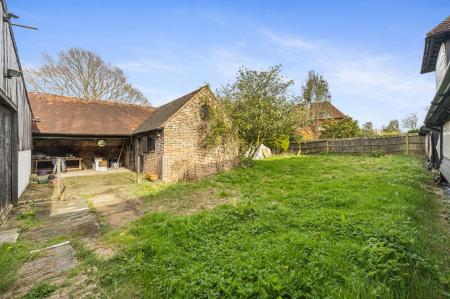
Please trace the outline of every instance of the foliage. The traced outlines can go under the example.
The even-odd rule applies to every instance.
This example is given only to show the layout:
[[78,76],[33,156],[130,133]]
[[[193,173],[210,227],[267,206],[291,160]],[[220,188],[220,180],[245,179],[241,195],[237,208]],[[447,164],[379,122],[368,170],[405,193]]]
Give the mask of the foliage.
[[417,130],[418,126],[418,118],[417,114],[413,113],[412,113],[406,117],[406,118],[402,120],[402,124],[405,129],[410,130]]
[[238,134],[235,128],[232,123],[228,118],[221,106],[213,105],[205,98],[203,100],[202,107],[207,107],[208,110],[206,114],[199,130],[200,132],[204,132],[203,142],[204,148],[211,149],[221,145],[230,145],[235,142],[238,142]]
[[25,261],[28,256],[28,250],[23,245],[15,244],[7,244],[0,245],[0,293],[4,292],[7,288],[11,286],[14,282],[16,280],[17,272],[21,264]]
[[351,117],[347,116],[337,120],[333,119],[327,120],[322,124],[324,130],[321,134],[320,138],[347,138],[354,137],[360,135],[360,129],[358,125],[358,121],[351,118]]
[[31,289],[23,298],[24,299],[37,299],[46,298],[53,293],[56,289],[56,287],[47,283],[41,282],[36,286]]
[[386,127],[383,128],[383,133],[391,134],[395,134],[400,133],[400,128],[399,121],[397,120],[391,120]]
[[280,153],[285,152],[288,150],[290,141],[290,137],[286,135],[287,136],[281,136],[276,138],[272,140],[269,140],[266,145],[271,148],[271,149],[277,153]]
[[329,91],[329,86],[327,81],[323,77],[323,76],[311,70],[308,74],[308,77],[305,84],[302,87],[302,98],[304,103],[308,104],[327,101],[331,101],[331,95]]
[[218,91],[218,95],[229,116],[238,130],[240,136],[247,146],[257,146],[262,143],[267,143],[283,136],[290,136],[306,121],[307,117],[306,113],[303,108],[298,106],[298,98],[291,94],[290,90],[294,83],[292,80],[286,80],[281,74],[281,66],[275,66],[266,71],[258,71],[252,70],[242,67],[237,74],[236,81],[232,84],[225,85]]
[[376,131],[375,130],[372,122],[367,122],[363,124],[360,130],[361,131],[361,135],[365,137],[368,137],[376,135]]
[[151,202],[163,196],[170,203],[167,192],[178,198],[190,198],[191,194],[209,193],[238,194],[239,200],[231,204],[188,215],[153,213],[145,216],[133,224],[117,232],[114,239],[124,249],[120,255],[97,264],[98,283],[107,298],[204,298],[208,297],[261,298],[443,298],[448,282],[448,233],[440,226],[439,218],[440,200],[424,186],[432,181],[422,166],[422,160],[407,156],[388,156],[378,157],[339,155],[320,155],[270,159],[256,162],[253,168],[241,168],[193,183],[176,184],[162,193],[154,194],[150,186],[147,200]]
[[43,55],[44,64],[40,67],[36,69],[31,68],[26,70],[25,76],[28,88],[33,91],[40,92],[52,93],[89,99],[99,99],[117,102],[121,102],[137,104],[148,104],[148,101],[140,91],[128,83],[123,71],[117,67],[107,63],[96,53],[82,49],[72,48],[66,51],[61,51],[56,59],[48,55]]
[[420,130],[418,129],[410,129],[412,130],[408,130],[407,133],[419,133]]

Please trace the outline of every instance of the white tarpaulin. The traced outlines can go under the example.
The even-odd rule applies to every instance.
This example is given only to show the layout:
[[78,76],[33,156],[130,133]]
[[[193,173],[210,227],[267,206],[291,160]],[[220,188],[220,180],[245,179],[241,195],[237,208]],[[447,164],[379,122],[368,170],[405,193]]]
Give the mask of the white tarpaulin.
[[255,149],[254,147],[253,149],[251,148],[246,152],[245,157],[249,157],[255,160],[258,160],[267,158],[272,156],[271,149],[262,144]]

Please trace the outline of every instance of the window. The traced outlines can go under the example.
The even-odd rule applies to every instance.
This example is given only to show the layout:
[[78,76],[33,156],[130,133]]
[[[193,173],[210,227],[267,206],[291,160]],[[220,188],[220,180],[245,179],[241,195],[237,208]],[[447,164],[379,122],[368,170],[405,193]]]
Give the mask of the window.
[[151,137],[147,137],[148,148],[148,152],[154,152],[156,148],[155,138]]
[[200,118],[203,120],[208,120],[210,116],[210,107],[208,105],[204,104],[200,107]]
[[145,137],[141,137],[140,142],[141,152],[144,153],[154,152],[156,147],[156,141],[155,137],[147,136],[143,136]]

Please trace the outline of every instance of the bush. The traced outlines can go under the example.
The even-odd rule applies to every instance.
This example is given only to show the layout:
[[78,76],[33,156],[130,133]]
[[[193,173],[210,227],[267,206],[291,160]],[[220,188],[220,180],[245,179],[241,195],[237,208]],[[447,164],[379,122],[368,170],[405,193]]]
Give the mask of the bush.
[[289,136],[282,136],[268,142],[267,146],[271,148],[274,152],[279,153],[285,152],[288,150],[290,141],[289,140]]

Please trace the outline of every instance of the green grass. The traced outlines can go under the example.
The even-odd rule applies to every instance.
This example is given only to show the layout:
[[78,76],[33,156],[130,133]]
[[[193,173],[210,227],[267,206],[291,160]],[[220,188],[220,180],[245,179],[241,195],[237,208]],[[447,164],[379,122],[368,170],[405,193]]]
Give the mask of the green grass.
[[[170,200],[172,196],[189,198],[190,193],[213,189],[220,196],[239,195],[238,204],[230,204],[190,215],[179,215],[171,213],[151,213],[124,230],[111,235],[110,240],[124,247],[122,254],[109,261],[99,264],[99,284],[112,297],[172,297],[313,298],[439,298],[449,296],[448,285],[449,281],[448,236],[438,217],[438,212],[442,207],[436,195],[429,190],[430,176],[423,168],[423,160],[405,156],[388,156],[382,157],[321,155],[317,156],[278,158],[257,162],[254,167],[241,169],[211,177],[200,182],[178,184],[157,192],[148,185],[147,201]],[[146,190],[139,190],[143,196]]]
[[21,244],[4,244],[0,246],[0,294],[4,292],[9,287],[10,287],[17,277],[17,272],[20,266],[28,257],[29,249]]
[[[105,241],[119,250],[119,255],[105,262],[99,259],[77,239],[72,240],[79,264],[73,275],[82,270],[95,279],[102,297],[119,298],[196,298],[200,297],[285,298],[449,298],[449,224],[440,220],[439,215],[444,209],[437,195],[431,192],[431,176],[423,167],[423,161],[414,157],[400,156],[384,156],[380,157],[319,155],[311,156],[275,158],[256,162],[253,167],[241,168],[196,182],[173,184],[157,184],[145,183],[135,187],[129,174],[113,178],[121,180],[121,192],[129,192],[128,196],[142,198],[147,215],[124,229],[106,232]],[[28,258],[29,249],[20,244],[0,246],[0,293],[13,283],[19,266]],[[87,186],[88,178],[81,178],[68,183],[82,186],[82,193],[91,194],[117,188],[110,177],[96,191]],[[48,297],[56,288],[44,282],[32,288],[27,297]],[[33,224],[34,216],[32,212],[23,214],[23,219]]]

